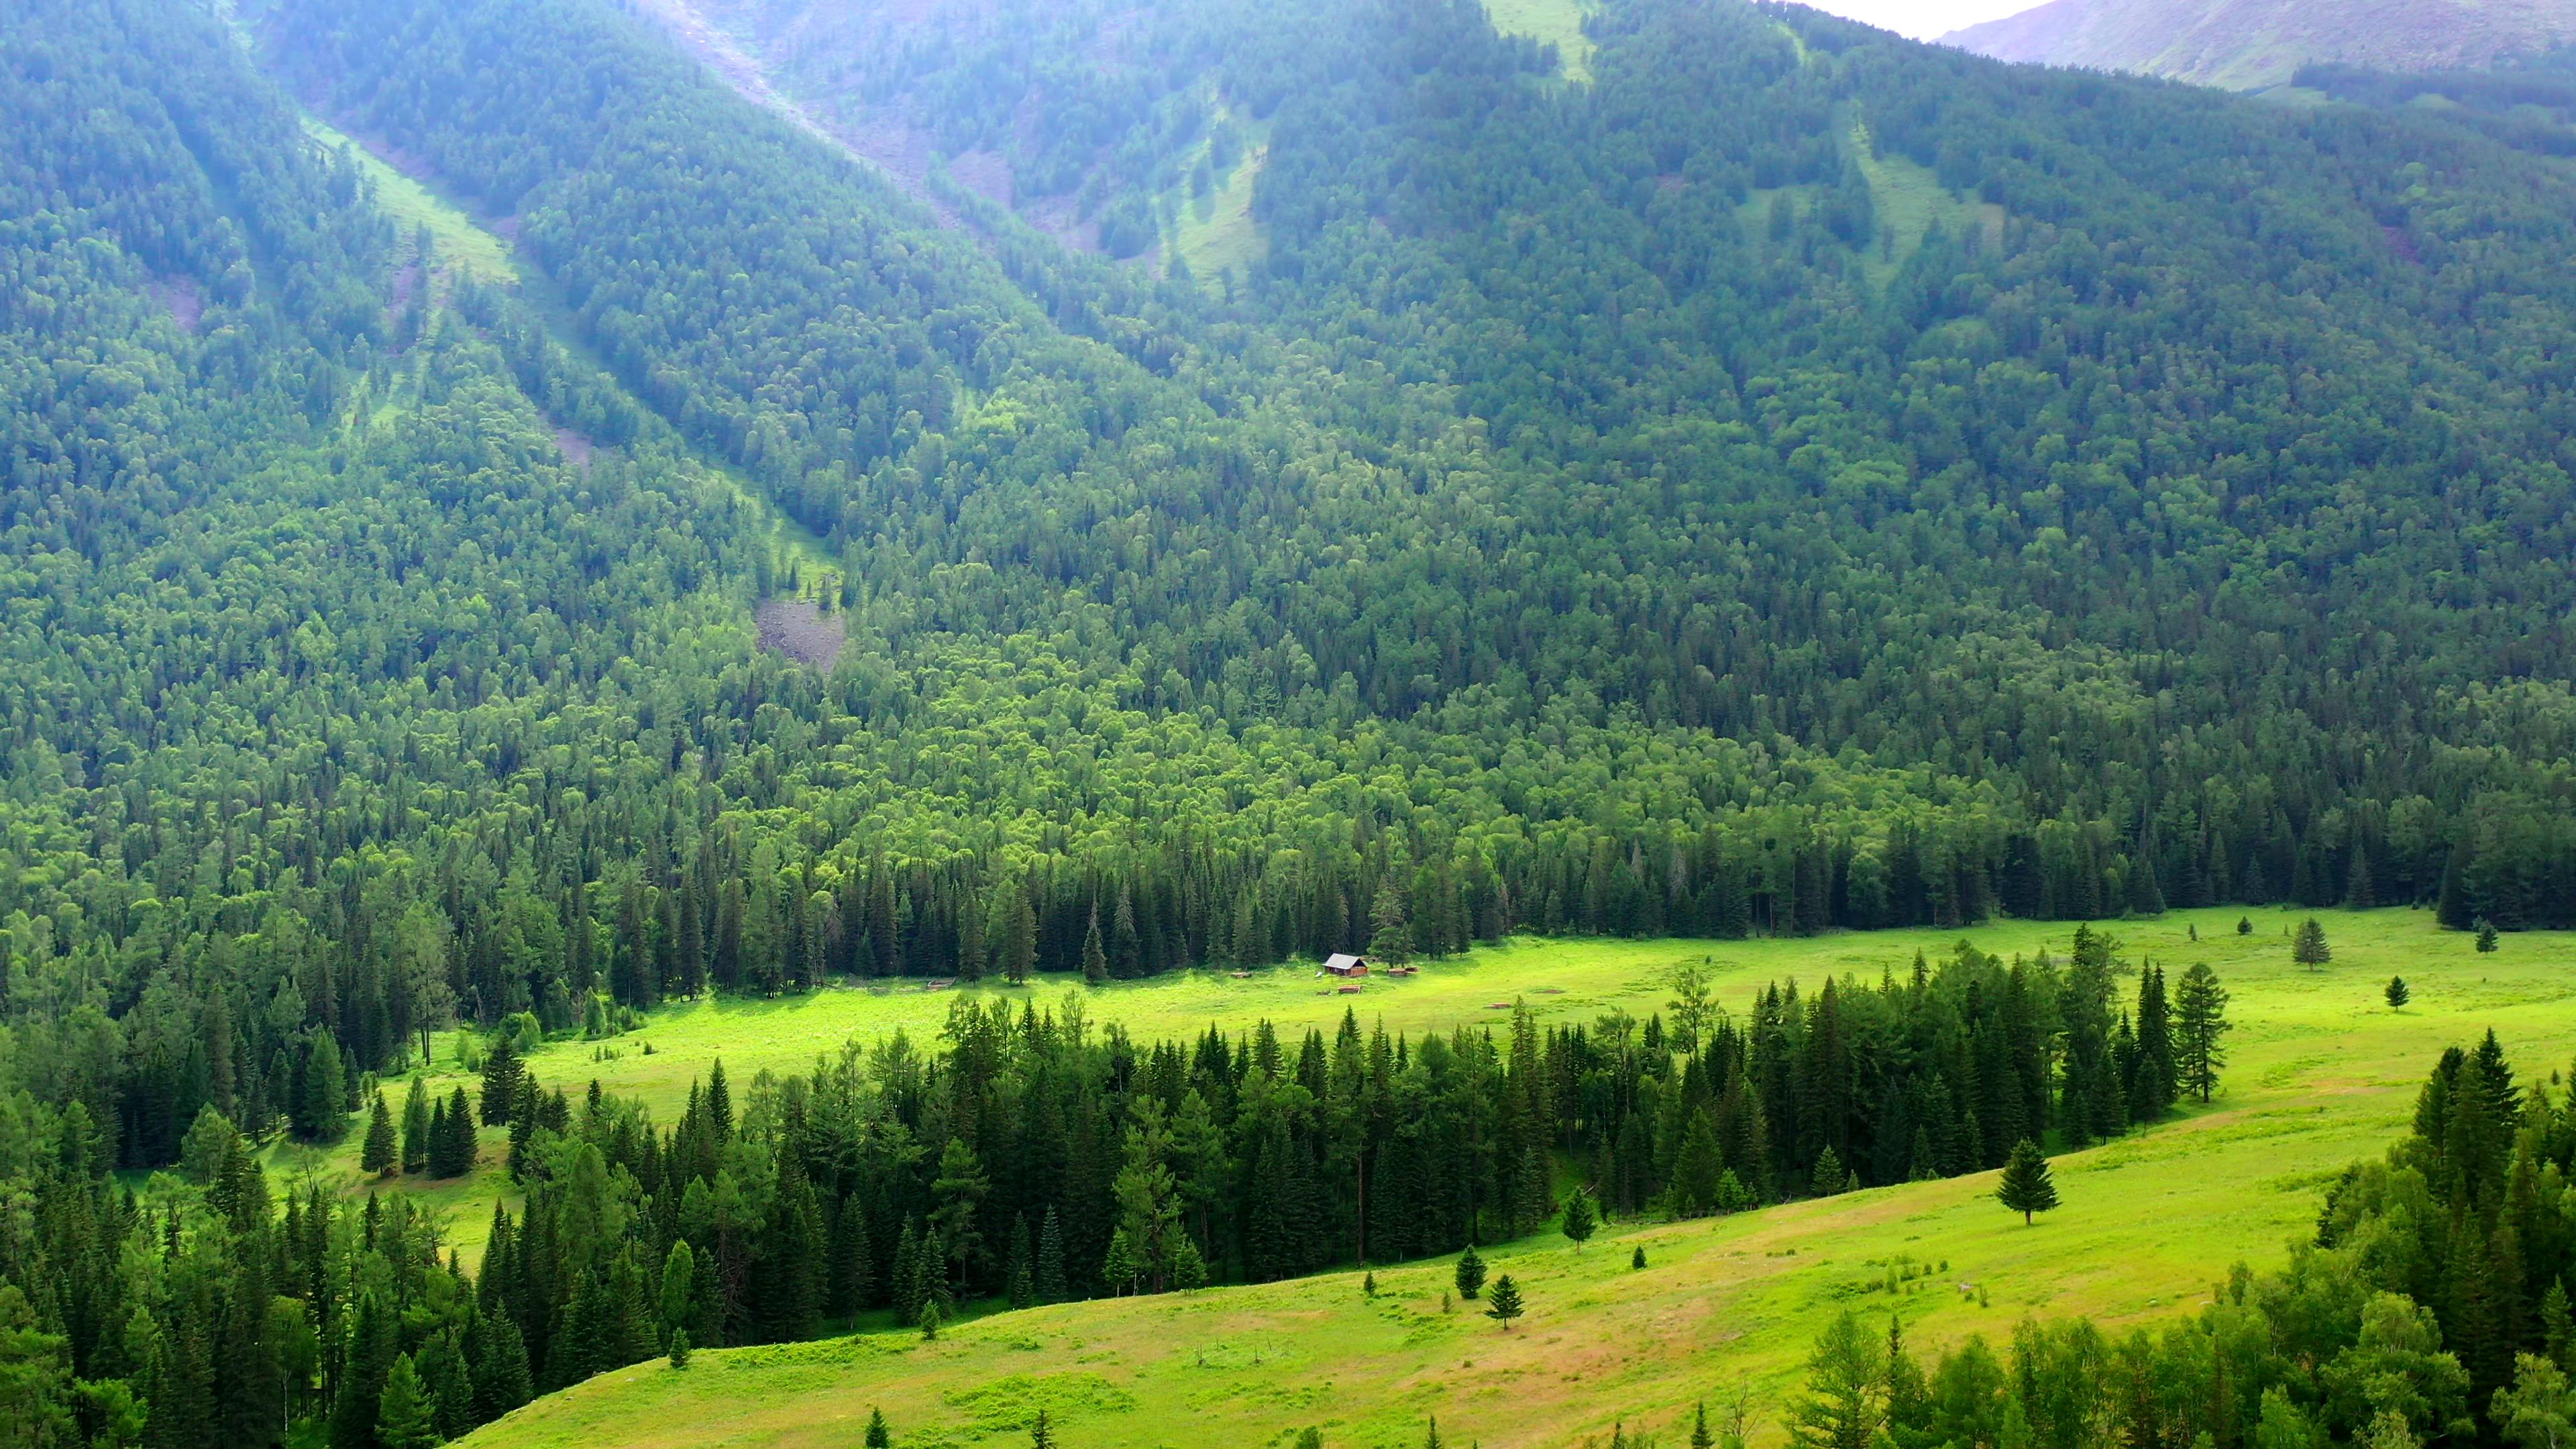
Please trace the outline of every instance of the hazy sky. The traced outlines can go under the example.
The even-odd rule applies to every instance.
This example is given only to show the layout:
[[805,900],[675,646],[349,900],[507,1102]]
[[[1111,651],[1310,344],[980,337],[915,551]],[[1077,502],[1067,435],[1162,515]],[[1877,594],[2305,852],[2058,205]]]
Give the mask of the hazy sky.
[[2040,0],[1803,0],[1816,8],[1913,37],[1929,39],[1969,24],[2013,14],[2031,7]]

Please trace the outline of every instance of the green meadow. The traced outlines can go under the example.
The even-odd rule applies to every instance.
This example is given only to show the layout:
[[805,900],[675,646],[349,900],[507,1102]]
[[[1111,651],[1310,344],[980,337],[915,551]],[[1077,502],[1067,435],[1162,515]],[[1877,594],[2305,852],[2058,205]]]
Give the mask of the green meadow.
[[[1758,1443],[1777,1439],[1780,1398],[1820,1324],[1845,1307],[1899,1315],[1922,1346],[2008,1331],[2023,1314],[2088,1313],[2114,1325],[2145,1322],[2198,1304],[2232,1262],[2274,1263],[2315,1218],[2318,1189],[2347,1162],[2383,1150],[2439,1049],[2496,1029],[2528,1080],[2549,1079],[2576,1049],[2576,935],[2515,935],[2489,956],[2419,911],[2323,912],[2335,961],[2313,972],[2291,962],[2288,931],[2303,913],[2260,910],[2240,937],[2233,909],[2110,924],[2130,959],[2212,963],[2233,995],[2229,1069],[2213,1103],[2109,1145],[2055,1159],[2063,1207],[2028,1229],[1992,1201],[1993,1174],[1864,1192],[1709,1221],[1615,1223],[1579,1252],[1551,1233],[1493,1250],[1494,1267],[1524,1284],[1530,1315],[1507,1334],[1463,1304],[1444,1305],[1445,1261],[1379,1270],[1380,1297],[1364,1298],[1358,1274],[989,1314],[924,1343],[908,1332],[868,1332],[811,1343],[701,1353],[685,1373],[656,1362],[612,1373],[527,1407],[471,1441],[494,1446],[699,1443],[720,1422],[725,1443],[792,1446],[852,1443],[871,1405],[882,1405],[906,1446],[1024,1444],[1021,1416],[1043,1403],[1074,1444],[1261,1445],[1318,1425],[1331,1445],[1413,1445],[1431,1412],[1460,1443],[1555,1446],[1607,1441],[1613,1419],[1665,1435],[1694,1402],[1746,1400]],[[532,1062],[548,1084],[633,1093],[667,1121],[717,1056],[739,1083],[897,1029],[928,1038],[960,997],[1068,1005],[1144,1039],[1268,1020],[1287,1033],[1334,1024],[1346,1010],[1404,1032],[1501,1019],[1513,999],[1558,1022],[1659,1009],[1672,967],[1704,961],[1726,1006],[1741,1014],[1763,982],[1850,975],[1868,984],[1964,937],[2002,954],[2066,951],[2070,924],[1997,922],[1960,932],[1912,931],[1737,942],[1515,941],[1343,994],[1300,965],[1235,977],[1203,971],[1094,989],[1057,979],[1018,989],[845,988],[791,1000],[679,1004],[614,1043],[551,1043]],[[471,1259],[500,1182],[498,1134],[488,1134],[484,1168],[433,1193]],[[356,1186],[354,1141],[277,1164]],[[2409,980],[2411,1004],[2392,1012],[2380,994],[2392,973]]]

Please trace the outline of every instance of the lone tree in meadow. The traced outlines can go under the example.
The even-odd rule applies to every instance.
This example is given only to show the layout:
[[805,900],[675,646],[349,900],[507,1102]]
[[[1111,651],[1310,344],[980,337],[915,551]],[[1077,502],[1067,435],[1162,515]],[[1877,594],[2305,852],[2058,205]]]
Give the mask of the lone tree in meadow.
[[2322,927],[2317,918],[2311,917],[2303,921],[2297,929],[2293,945],[2293,957],[2296,962],[2313,970],[2329,963],[2333,957]]
[[2406,1006],[2412,995],[2402,976],[2393,976],[2385,989],[2385,997],[2390,1009],[2401,1009]]
[[1046,1410],[1042,1406],[1038,1412],[1037,1418],[1032,1428],[1031,1449],[1056,1449],[1057,1442],[1051,1428]]
[[1484,1262],[1471,1243],[1455,1266],[1455,1283],[1459,1294],[1464,1298],[1472,1300],[1478,1297],[1484,1285],[1486,1270]]
[[1569,1197],[1563,1212],[1561,1232],[1578,1250],[1593,1235],[1598,1221],[1591,1198],[1581,1187],[1577,1187]]
[[1487,1316],[1496,1319],[1507,1333],[1513,1319],[1523,1315],[1524,1307],[1521,1295],[1512,1277],[1505,1273],[1496,1280],[1488,1301]]
[[2208,1102],[2216,1084],[2218,1068],[2224,1065],[2225,1055],[2219,1040],[2230,1027],[2224,1016],[2229,994],[2220,986],[2217,976],[2206,963],[2196,963],[2180,978],[2174,1000],[2174,1040],[2182,1084]]
[[2481,919],[2477,924],[2476,950],[2481,953],[2493,953],[2498,949],[2499,939],[2497,928],[2489,921]]
[[2023,1138],[2013,1148],[2003,1172],[1997,1196],[2008,1209],[2023,1212],[2027,1226],[2035,1213],[2052,1209],[2059,1204],[2047,1161],[2032,1139]]
[[865,1449],[891,1449],[892,1440],[889,1427],[880,1409],[872,1407],[863,1442]]

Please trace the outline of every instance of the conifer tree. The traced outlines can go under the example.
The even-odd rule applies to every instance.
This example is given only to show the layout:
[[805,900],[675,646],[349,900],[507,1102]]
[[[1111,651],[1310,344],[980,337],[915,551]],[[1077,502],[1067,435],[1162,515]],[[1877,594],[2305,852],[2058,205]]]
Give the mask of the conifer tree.
[[1371,907],[1369,919],[1371,930],[1369,950],[1373,957],[1387,964],[1403,964],[1411,955],[1411,929],[1405,900],[1394,871],[1390,870],[1381,882]]
[[1696,1404],[1694,1422],[1689,1442],[1690,1449],[1714,1449],[1714,1440],[1708,1425],[1704,1402]]
[[1488,1299],[1487,1316],[1495,1318],[1507,1333],[1512,1321],[1523,1314],[1524,1306],[1521,1294],[1511,1275],[1503,1274],[1495,1281]]
[[1812,1194],[1818,1197],[1829,1197],[1845,1192],[1850,1184],[1839,1157],[1829,1145],[1820,1153],[1812,1174]]
[[2477,923],[2476,950],[2482,954],[2491,954],[2498,950],[2499,942],[2499,933],[2493,923],[2482,919]]
[[1025,1214],[1014,1215],[1009,1255],[1006,1270],[1008,1302],[1013,1310],[1027,1308],[1035,1302],[1034,1257]]
[[659,1284],[658,1303],[661,1319],[666,1330],[677,1334],[692,1320],[695,1303],[696,1271],[695,1255],[686,1239],[676,1239],[665,1259]]
[[1639,1244],[1632,1250],[1631,1271],[1642,1271],[1648,1266],[1646,1253],[1643,1245]]
[[485,1060],[481,1077],[480,1114],[483,1125],[501,1126],[509,1125],[513,1108],[517,1100],[523,1067],[510,1032],[505,1030],[498,1034],[491,1050]]
[[2329,963],[2333,957],[2322,927],[2317,918],[2309,917],[2303,921],[2297,929],[2293,945],[2293,960],[2312,970]]
[[1046,1409],[1041,1405],[1031,1432],[1031,1449],[1056,1449],[1056,1439],[1051,1429]]
[[864,1449],[891,1449],[892,1441],[889,1428],[880,1408],[872,1407],[863,1440]]
[[1578,1249],[1594,1234],[1597,1219],[1589,1193],[1579,1186],[1570,1195],[1563,1210],[1561,1232]]
[[379,1090],[371,1102],[369,1126],[362,1146],[361,1161],[362,1171],[381,1176],[391,1173],[399,1163],[397,1138],[391,1114],[383,1093]]
[[411,1354],[398,1355],[387,1372],[379,1403],[375,1440],[382,1449],[432,1449],[441,1441],[433,1420],[434,1405],[424,1392]]
[[2386,1002],[2393,1011],[2404,1008],[2411,998],[2411,991],[2402,976],[2392,976],[2384,991]]
[[1098,907],[1096,900],[1091,909],[1081,952],[1080,968],[1087,983],[1097,986],[1109,980],[1108,960],[1101,932]]
[[2194,963],[2176,986],[2174,1005],[2174,1033],[2180,1084],[2209,1102],[2226,1056],[2220,1040],[2231,1027],[2224,1016],[2228,995],[2207,963]]
[[686,1370],[689,1366],[691,1350],[689,1336],[686,1328],[674,1328],[669,1335],[668,1360],[673,1370]]
[[1486,1275],[1486,1265],[1471,1242],[1457,1262],[1454,1275],[1455,1285],[1461,1297],[1471,1300],[1477,1299],[1483,1289]]
[[2024,1138],[2016,1144],[2004,1169],[1997,1196],[2007,1209],[2024,1212],[2026,1225],[2035,1213],[2052,1209],[2059,1204],[2046,1158],[2032,1139]]
[[406,1095],[401,1132],[401,1170],[406,1174],[421,1174],[427,1170],[431,1142],[432,1112],[424,1078],[415,1074]]
[[1043,1220],[1037,1258],[1036,1285],[1039,1302],[1049,1303],[1066,1301],[1070,1296],[1060,1224],[1056,1208],[1050,1204]]

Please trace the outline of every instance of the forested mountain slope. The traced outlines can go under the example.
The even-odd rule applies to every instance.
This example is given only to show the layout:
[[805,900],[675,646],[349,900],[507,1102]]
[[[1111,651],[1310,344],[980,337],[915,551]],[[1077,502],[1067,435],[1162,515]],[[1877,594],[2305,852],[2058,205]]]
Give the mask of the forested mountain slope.
[[[1623,0],[1592,14],[1583,80],[1467,3],[1168,4],[1138,20],[985,31],[1037,109],[1115,31],[1097,124],[979,114],[975,45],[886,72],[907,123],[1162,224],[1169,160],[1258,144],[1241,219],[1260,239],[1208,276],[1069,250],[951,176],[901,186],[703,71],[655,22],[604,0],[273,0],[219,21],[186,0],[32,1],[0,29],[0,947],[0,1329],[59,1339],[92,1438],[142,1413],[118,1386],[145,1383],[165,1438],[269,1443],[289,1417],[343,1413],[333,1357],[282,1402],[299,1338],[381,1365],[398,1331],[361,1276],[454,1307],[425,1219],[303,1200],[281,1227],[232,1130],[329,1140],[435,1025],[609,1037],[669,995],[776,995],[864,976],[1127,975],[1349,948],[1441,954],[1515,930],[1720,936],[2159,912],[2169,902],[2428,902],[2449,927],[2570,924],[2576,903],[2570,760],[2571,183],[2543,157],[2398,111],[2289,111],[2141,81],[2009,69],[1787,8]],[[515,241],[520,286],[447,268],[435,235],[390,224],[356,155],[315,141],[303,105]],[[756,650],[754,599],[818,586],[744,490],[788,513],[840,563],[820,581],[849,642],[828,674]],[[1511,1223],[1545,1216],[1544,1155],[1522,1143]],[[582,1171],[561,1101],[530,1151]],[[215,1342],[249,1345],[238,1398],[216,1395]],[[1105,1143],[1135,1108],[1122,1076],[1094,1098]],[[183,1161],[208,1190],[107,1178]],[[285,1330],[269,1318],[288,1271],[313,1274]]]
[[[1807,14],[1635,0],[1597,15],[1585,85],[1466,5],[1337,4],[1218,20],[1258,31],[1202,78],[1266,131],[1260,265],[1199,284],[1072,254],[988,207],[968,232],[701,72],[650,25],[601,2],[280,4],[252,16],[262,60],[292,91],[514,234],[539,296],[412,285],[436,259],[374,217],[347,163],[315,153],[285,102],[189,7],[129,1],[26,15],[9,76],[35,126],[10,144],[18,266],[65,299],[13,312],[12,681],[7,741],[10,1010],[128,1164],[162,1162],[201,1103],[266,1122],[340,1067],[390,1069],[424,1019],[533,1013],[552,1030],[677,992],[797,990],[847,973],[1137,972],[1369,944],[1439,953],[1511,929],[1731,934],[2155,910],[2167,901],[2437,900],[2448,923],[2551,924],[2570,910],[2567,504],[2567,181],[2479,137],[2346,109],[2299,115],[2115,79],[2016,72]],[[700,456],[740,471],[838,552],[850,646],[828,678],[752,652],[741,611],[778,573]],[[135,119],[134,165],[83,154],[99,107]],[[585,471],[548,445],[555,426],[607,444]]]
[[2339,64],[2397,73],[2479,68],[2576,39],[2576,5],[2566,0],[2264,0],[2052,0],[2020,14],[1960,29],[1939,42],[2007,61],[2133,72],[2247,91],[2284,83],[2304,64]]

